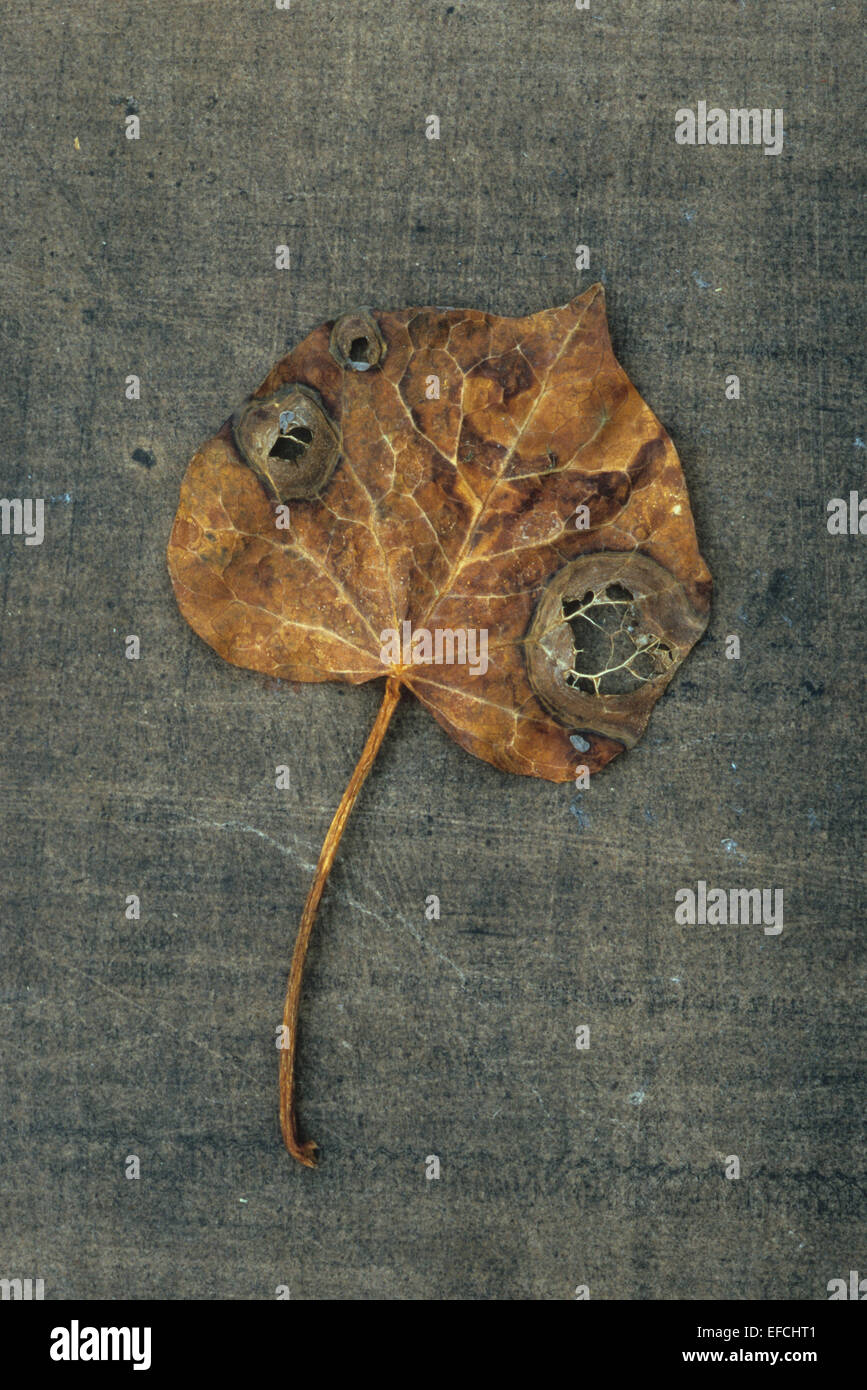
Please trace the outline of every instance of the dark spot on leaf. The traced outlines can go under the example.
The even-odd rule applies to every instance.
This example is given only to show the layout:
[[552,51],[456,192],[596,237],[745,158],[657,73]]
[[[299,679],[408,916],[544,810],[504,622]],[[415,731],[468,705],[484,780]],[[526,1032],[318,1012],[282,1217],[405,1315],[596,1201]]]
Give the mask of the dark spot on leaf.
[[351,343],[348,355],[349,362],[353,365],[361,365],[365,366],[369,365],[369,361],[370,345],[365,337],[356,337]]
[[291,461],[295,461],[302,456],[314,438],[311,430],[303,426],[293,425],[286,434],[279,435],[269,453],[269,457]]

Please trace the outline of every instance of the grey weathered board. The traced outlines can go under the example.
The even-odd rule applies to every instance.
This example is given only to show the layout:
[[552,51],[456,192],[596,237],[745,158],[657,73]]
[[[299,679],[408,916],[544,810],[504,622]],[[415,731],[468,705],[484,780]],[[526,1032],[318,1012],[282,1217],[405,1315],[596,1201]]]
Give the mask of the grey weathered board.
[[[561,1299],[586,1282],[593,1298],[826,1298],[826,1281],[863,1263],[856,941],[863,842],[858,694],[863,680],[864,538],[828,535],[826,501],[865,485],[862,341],[863,216],[858,210],[859,7],[853,2],[615,3],[390,0],[192,3],[5,0],[2,18],[0,496],[46,498],[44,544],[0,537],[2,742],[2,1098],[0,1275],[44,1277],[47,1297],[269,1299],[281,1283],[301,1299]],[[377,689],[280,685],[222,663],[181,621],[165,571],[164,550],[186,460],[302,334],[347,307],[455,303],[513,315],[562,302],[596,279],[605,281],[615,351],[678,446],[716,594],[709,630],[654,713],[646,738],[584,792],[501,774],[463,752],[409,699],[401,707],[341,847],[314,940],[302,1016],[301,1125],[324,1146],[319,1172],[299,1170],[278,1142],[274,1035],[296,923],[321,839],[375,714]],[[676,145],[674,111],[699,102],[785,109],[784,152]],[[676,926],[673,895],[695,883],[783,889],[785,928]],[[291,765],[291,790],[275,790],[274,766]],[[291,247],[291,271],[273,268],[277,243]],[[127,374],[141,376],[141,400],[124,399]],[[590,270],[574,270],[575,245],[590,246]],[[728,633],[741,635],[741,660],[725,660]],[[124,637],[140,635],[141,659],[125,660]],[[430,892],[441,896],[441,921],[423,917]],[[141,115],[141,140],[124,138],[129,112]],[[130,893],[141,895],[141,921],[123,917]],[[740,401],[723,396],[730,372],[742,379]],[[441,1179],[424,1179],[428,1154],[441,1157]],[[429,113],[441,117],[440,141],[424,138]],[[573,1044],[580,1023],[591,1025],[589,1052]],[[128,1154],[141,1157],[141,1179],[124,1177]]]

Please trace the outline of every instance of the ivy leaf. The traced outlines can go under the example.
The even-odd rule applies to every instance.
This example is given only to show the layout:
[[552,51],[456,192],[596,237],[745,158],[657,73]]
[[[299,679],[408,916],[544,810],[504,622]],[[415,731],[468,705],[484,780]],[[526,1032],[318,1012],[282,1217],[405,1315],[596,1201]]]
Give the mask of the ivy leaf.
[[501,770],[561,782],[599,770],[642,735],[652,707],[707,624],[712,580],[699,554],[684,478],[674,445],[612,354],[601,285],[564,306],[513,319],[467,310],[424,308],[384,314],[360,310],[321,326],[278,363],[258,390],[189,463],[168,551],[170,573],[181,612],[194,630],[227,661],[288,680],[362,682],[386,678],[380,713],[326,838],[301,923],[288,985],[281,1059],[281,1123],[289,1152],[312,1167],[316,1145],[299,1141],[294,1110],[294,1066],[302,966],[315,914],[343,828],[403,689],[409,689],[458,744]]

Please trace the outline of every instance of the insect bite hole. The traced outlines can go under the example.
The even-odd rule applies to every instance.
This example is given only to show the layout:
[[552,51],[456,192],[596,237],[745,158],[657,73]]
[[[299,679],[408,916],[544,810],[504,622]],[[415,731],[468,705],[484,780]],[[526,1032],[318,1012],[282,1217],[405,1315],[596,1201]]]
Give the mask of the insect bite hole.
[[606,599],[612,603],[632,603],[633,599],[632,592],[619,583],[612,583],[606,586],[605,593]]
[[573,665],[564,680],[568,687],[598,697],[606,695],[625,695],[665,672],[671,660],[671,648],[654,633],[646,631],[633,593],[620,583],[613,582],[599,589],[586,591],[580,600],[562,598],[562,618],[571,629],[573,648]]
[[372,359],[371,346],[367,337],[359,336],[352,340],[348,354],[348,364],[357,370],[366,370]]
[[287,461],[295,461],[301,457],[313,440],[313,434],[311,430],[303,426],[293,424],[286,433],[282,433],[278,436],[269,452],[269,457],[276,458]]

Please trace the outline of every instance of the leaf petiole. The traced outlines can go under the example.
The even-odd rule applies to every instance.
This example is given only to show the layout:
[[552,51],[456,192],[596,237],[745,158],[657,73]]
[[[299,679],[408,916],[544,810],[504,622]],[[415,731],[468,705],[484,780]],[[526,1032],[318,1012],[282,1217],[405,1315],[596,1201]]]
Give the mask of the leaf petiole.
[[383,700],[362,753],[333,818],[321,849],[314,877],[303,909],[288,977],[284,1009],[279,1078],[281,1129],[286,1147],[290,1154],[306,1167],[316,1167],[315,1153],[318,1146],[312,1139],[303,1142],[299,1139],[295,1109],[295,1075],[299,1008],[304,964],[316,914],[343,832],[359,793],[375,760],[401,693],[401,677],[389,676]]

